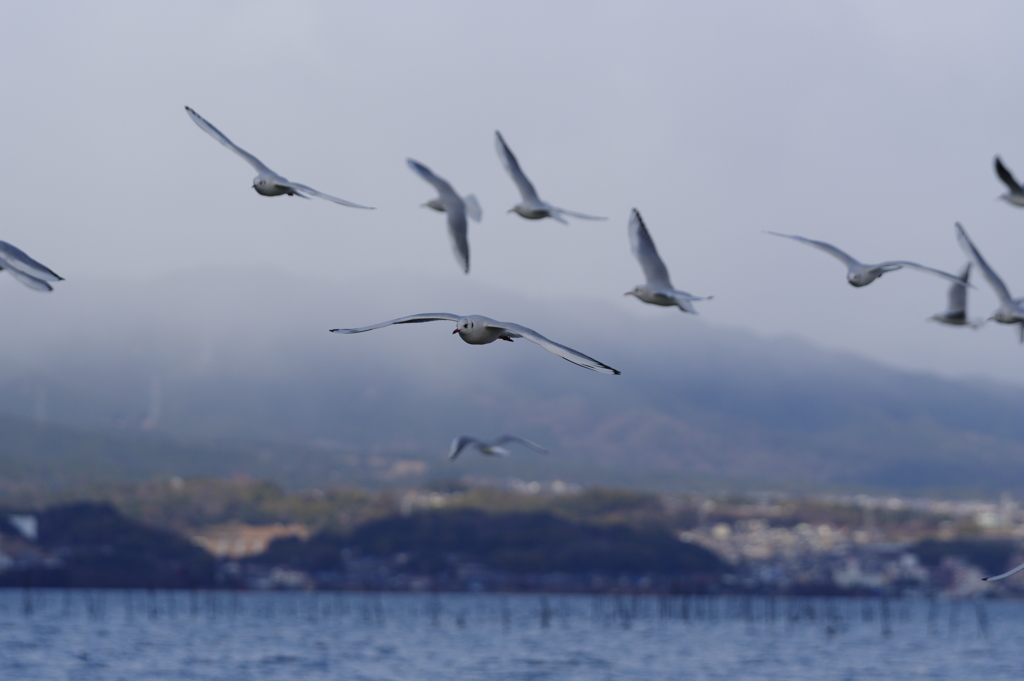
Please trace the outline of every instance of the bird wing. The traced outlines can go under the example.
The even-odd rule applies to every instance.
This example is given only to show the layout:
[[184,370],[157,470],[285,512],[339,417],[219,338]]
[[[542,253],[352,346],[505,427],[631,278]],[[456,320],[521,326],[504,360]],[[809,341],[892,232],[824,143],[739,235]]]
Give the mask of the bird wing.
[[477,443],[481,443],[478,439],[468,436],[459,436],[452,441],[449,451],[448,459],[453,460],[458,457],[461,452],[468,446]]
[[373,208],[353,203],[321,192],[303,184],[287,181],[279,177],[276,183],[280,185],[294,190],[297,192],[302,192],[349,207],[364,209],[375,209]]
[[64,279],[44,265],[33,259],[20,249],[6,242],[0,241],[0,256],[6,263],[5,267],[32,277],[37,280],[50,281],[60,281]]
[[517,186],[524,201],[532,200],[536,201],[540,200],[532,184],[521,170],[515,157],[508,147],[500,133],[496,130],[496,146],[498,154],[506,170],[510,175]]
[[0,270],[6,269],[13,277],[25,285],[35,290],[44,291],[53,291],[52,287],[46,282],[33,276],[26,274],[15,269],[6,261],[0,258]]
[[477,199],[472,193],[463,198],[466,214],[472,219],[477,222],[480,222],[482,218],[482,210]]
[[871,267],[874,268],[881,268],[885,271],[890,271],[905,267],[932,274],[940,277],[960,286],[972,286],[969,284],[965,284],[958,276],[933,268],[925,266],[909,261],[887,261]]
[[849,268],[861,264],[841,250],[827,243],[806,238],[794,235],[783,234],[771,231],[766,231],[766,233],[795,240],[817,248],[835,257],[841,261]]
[[1007,186],[1012,193],[1024,193],[1024,190],[1021,186],[1015,179],[1008,169],[1002,164],[1000,159],[997,155],[995,158],[995,169],[998,176]]
[[418,174],[435,188],[439,195],[440,202],[447,216],[449,236],[453,253],[464,272],[469,272],[469,248],[467,234],[466,206],[462,198],[458,196],[449,183],[435,174],[427,167],[411,159],[407,159],[408,165]]
[[1003,282],[987,263],[971,241],[960,223],[956,223],[957,237],[959,244],[971,260],[975,264],[992,287],[999,298],[1002,304],[1012,304],[1013,300],[1008,290]]
[[420,323],[434,321],[458,321],[461,316],[447,313],[424,313],[395,319],[365,327],[348,329],[331,329],[330,331],[334,333],[351,334],[364,332],[397,324]]
[[537,344],[546,350],[582,367],[603,373],[617,375],[622,373],[597,360],[563,345],[554,342],[533,330],[517,324],[501,322],[492,322],[487,325],[492,328],[506,330]]
[[1002,574],[996,576],[983,578],[983,581],[993,581],[1000,580],[1013,574],[1024,569],[1024,564],[1022,564]]
[[184,107],[192,119],[198,126],[222,144],[236,153],[248,162],[260,174],[266,173],[275,174],[270,169],[254,156],[235,144],[214,126],[189,107]]
[[515,435],[503,434],[493,443],[496,447],[509,442],[515,442],[523,445],[539,453],[546,454],[550,452],[543,447],[527,439]]
[[606,220],[606,217],[601,217],[584,214],[559,208],[554,208],[553,206],[552,210],[556,211],[561,214],[566,215],[577,218],[591,220]]
[[660,257],[638,210],[634,208],[631,213],[628,225],[628,231],[631,249],[641,266],[648,284],[661,288],[672,289],[667,269]]
[[961,272],[959,278],[964,283],[955,283],[950,286],[948,293],[947,312],[952,313],[966,313],[966,285],[968,282],[971,264],[968,262]]

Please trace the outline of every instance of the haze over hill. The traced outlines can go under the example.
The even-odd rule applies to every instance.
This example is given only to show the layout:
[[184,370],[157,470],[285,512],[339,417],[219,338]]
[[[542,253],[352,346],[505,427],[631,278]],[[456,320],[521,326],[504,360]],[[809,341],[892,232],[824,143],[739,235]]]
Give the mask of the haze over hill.
[[[70,470],[55,463],[75,453],[88,479],[244,473],[312,486],[321,481],[363,483],[375,465],[379,479],[400,482],[453,474],[536,477],[678,488],[696,484],[823,485],[920,491],[938,489],[1016,490],[1024,478],[1024,389],[985,381],[953,380],[897,370],[786,338],[765,338],[669,310],[636,305],[634,301],[538,300],[453,279],[429,280],[388,276],[339,284],[250,269],[216,272],[204,269],[142,282],[78,281],[47,297],[12,290],[5,298],[8,332],[0,349],[0,413],[8,415],[6,445],[0,453],[0,479],[53,481]],[[521,323],[622,370],[617,378],[583,370],[524,341],[473,348],[450,336],[452,325],[443,322],[388,328],[356,336],[331,335],[328,328],[363,325],[426,310],[481,314]],[[544,444],[554,453],[546,458],[525,451],[500,461],[468,456],[451,465],[442,456],[455,434],[488,437],[509,431]],[[55,465],[39,465],[44,450]]]

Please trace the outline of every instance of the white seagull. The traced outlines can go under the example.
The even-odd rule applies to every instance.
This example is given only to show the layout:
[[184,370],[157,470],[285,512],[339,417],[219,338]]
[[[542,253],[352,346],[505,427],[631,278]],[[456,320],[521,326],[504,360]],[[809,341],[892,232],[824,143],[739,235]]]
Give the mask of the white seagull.
[[412,159],[407,159],[408,166],[436,189],[439,196],[421,205],[447,214],[449,236],[454,255],[465,273],[469,272],[469,247],[467,235],[467,216],[479,222],[482,215],[480,206],[473,194],[461,198],[446,180],[438,176],[425,166]]
[[684,312],[698,314],[691,302],[709,299],[713,296],[697,297],[683,291],[675,290],[670,282],[667,269],[660,257],[637,209],[633,208],[628,225],[628,230],[631,248],[634,255],[640,263],[646,279],[646,283],[635,287],[623,295],[632,295],[646,303],[664,306],[677,306]]
[[511,452],[501,445],[512,442],[521,444],[539,453],[548,454],[548,450],[524,438],[505,434],[492,441],[487,442],[465,435],[455,438],[451,444],[448,456],[449,460],[454,460],[467,446],[474,446],[482,455],[497,456],[508,456]]
[[62,281],[63,279],[47,267],[38,262],[16,247],[6,242],[0,241],[0,270],[6,270],[16,279],[25,285],[35,290],[48,292],[53,290],[51,285],[46,282],[55,281]]
[[575,350],[554,342],[529,328],[517,324],[497,321],[481,315],[471,315],[463,316],[446,313],[425,313],[400,318],[361,328],[347,329],[330,329],[334,333],[351,334],[364,332],[396,324],[420,323],[434,321],[454,321],[457,325],[452,334],[458,334],[464,342],[474,345],[481,345],[490,343],[500,339],[511,342],[515,338],[523,338],[537,344],[546,350],[582,367],[603,373],[619,375],[619,371]]
[[1004,283],[984,259],[971,241],[960,223],[956,223],[958,243],[992,287],[1000,301],[1000,306],[988,320],[1006,324],[1020,324],[1020,339],[1024,344],[1024,299],[1013,299]]
[[186,105],[186,110],[194,122],[202,129],[219,142],[239,155],[245,160],[259,173],[253,181],[253,187],[257,193],[265,196],[292,195],[304,198],[310,198],[306,194],[319,197],[342,205],[356,208],[369,209],[373,208],[353,203],[318,191],[308,186],[287,180],[270,169],[254,156],[236,145],[215,127]]
[[1006,185],[1009,191],[999,197],[1011,204],[1020,207],[1024,207],[1024,188],[1018,183],[1010,172],[1001,162],[1000,158],[996,155],[995,160],[995,169],[998,176]]
[[850,285],[856,287],[864,287],[887,272],[898,270],[905,267],[936,275],[954,283],[960,283],[959,278],[952,274],[939,270],[908,261],[887,261],[879,264],[869,265],[861,263],[839,249],[827,243],[793,235],[789,235],[765,230],[770,234],[795,240],[817,248],[837,258],[848,268],[847,279]]
[[962,283],[951,284],[948,291],[947,309],[943,312],[931,316],[927,320],[934,320],[946,324],[960,326],[970,326],[976,329],[981,325],[971,321],[967,318],[966,309],[967,292],[965,287],[968,283],[971,264],[969,261],[962,270],[959,277]]
[[527,219],[535,220],[550,217],[562,223],[568,224],[562,215],[591,220],[605,220],[606,218],[587,215],[570,211],[553,206],[541,200],[532,184],[521,170],[516,159],[502,137],[500,132],[496,131],[496,146],[498,154],[505,168],[518,188],[521,195],[521,201],[507,212],[515,212]]

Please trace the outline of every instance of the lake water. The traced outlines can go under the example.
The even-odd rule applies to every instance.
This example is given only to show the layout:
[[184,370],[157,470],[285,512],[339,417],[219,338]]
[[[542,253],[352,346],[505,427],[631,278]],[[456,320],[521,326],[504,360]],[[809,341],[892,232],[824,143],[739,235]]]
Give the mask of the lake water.
[[0,590],[0,677],[3,681],[192,679],[243,680],[404,680],[415,679],[560,680],[763,679],[796,680],[929,679],[1022,679],[1024,673],[1024,603],[1012,601],[958,601],[657,596],[566,596],[558,595],[166,592]]

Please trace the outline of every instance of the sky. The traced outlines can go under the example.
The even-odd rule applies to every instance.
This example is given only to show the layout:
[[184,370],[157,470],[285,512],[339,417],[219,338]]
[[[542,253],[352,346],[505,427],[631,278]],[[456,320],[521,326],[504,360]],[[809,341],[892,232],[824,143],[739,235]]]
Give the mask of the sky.
[[[563,3],[273,3],[235,2],[11,4],[0,27],[2,118],[0,181],[5,191],[0,236],[66,277],[52,297],[84,278],[133,282],[200,269],[267,268],[335,283],[309,294],[336,300],[338,312],[326,326],[358,326],[426,310],[499,315],[488,309],[461,309],[459,296],[427,303],[415,295],[417,277],[446,278],[465,287],[487,286],[543,300],[563,300],[569,322],[579,300],[610,300],[622,311],[608,334],[642,333],[644,321],[675,314],[679,327],[696,324],[746,329],[766,338],[791,337],[899,367],[957,377],[985,377],[1024,385],[1024,352],[1015,329],[991,324],[977,332],[923,321],[945,307],[946,283],[918,272],[895,272],[861,290],[848,286],[839,261],[806,246],[762,233],[767,229],[829,241],[867,263],[902,258],[954,272],[967,260],[955,242],[953,223],[960,220],[1014,295],[1024,295],[1024,211],[996,199],[1004,190],[991,168],[996,153],[1024,180],[1019,34],[1024,8],[1016,3],[863,2]],[[715,298],[700,304],[697,318],[621,296],[643,278],[629,250],[626,225],[632,207],[639,208],[678,289]],[[464,276],[450,252],[443,216],[420,207],[433,190],[404,165],[408,156],[418,160],[482,203],[484,220],[470,226],[471,272]],[[353,210],[324,201],[260,197],[250,187],[255,171],[196,127],[183,110],[187,104],[279,174],[376,210]],[[494,150],[494,130],[500,130],[543,199],[570,210],[609,217],[606,222],[527,221],[507,212],[519,199]],[[968,298],[971,317],[988,317],[998,303],[981,279]],[[379,317],[346,319],[346,300],[379,297]],[[39,295],[38,315],[55,308],[42,296],[2,278],[0,297]],[[375,280],[409,280],[408,299],[379,293]],[[5,321],[8,331],[32,329],[32,312]]]

